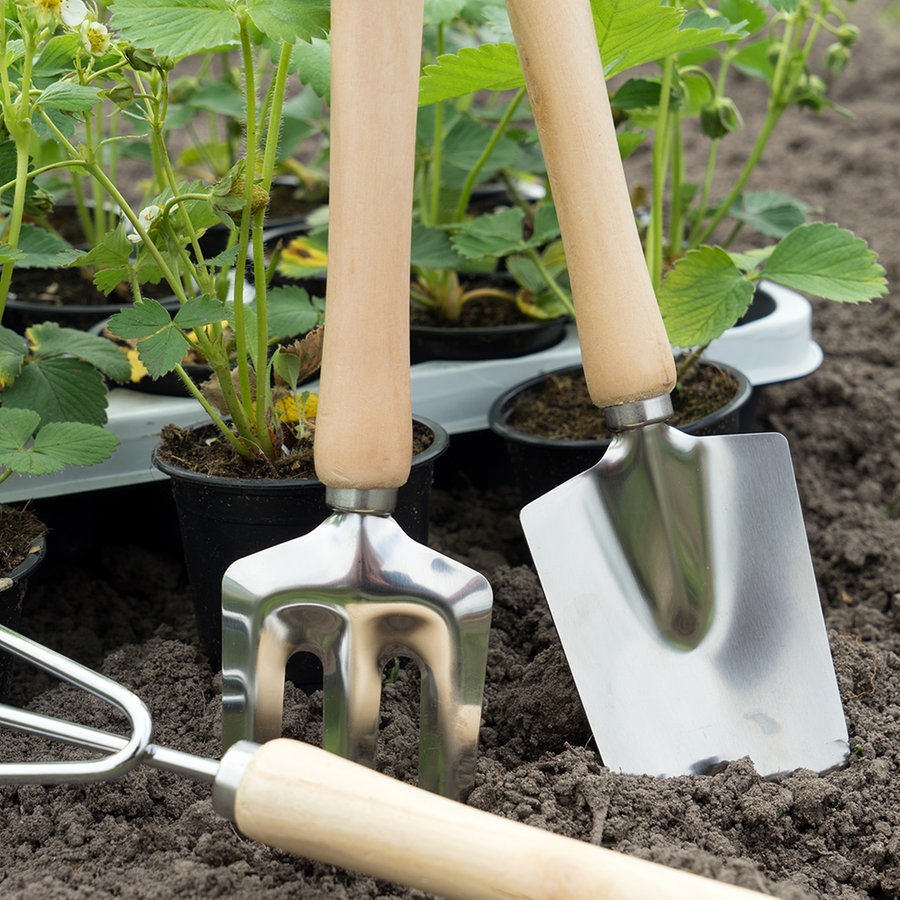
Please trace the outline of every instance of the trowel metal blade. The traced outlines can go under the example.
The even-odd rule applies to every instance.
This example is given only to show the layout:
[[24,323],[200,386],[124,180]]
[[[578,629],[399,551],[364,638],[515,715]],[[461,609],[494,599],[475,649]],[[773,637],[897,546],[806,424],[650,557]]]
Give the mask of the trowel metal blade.
[[626,773],[659,776],[701,773],[722,762],[749,756],[760,774],[767,777],[800,768],[823,771],[846,761],[848,738],[787,442],[779,433],[694,438],[665,425],[652,425],[616,438],[600,463],[522,508],[521,521],[557,629],[603,761],[609,767]]

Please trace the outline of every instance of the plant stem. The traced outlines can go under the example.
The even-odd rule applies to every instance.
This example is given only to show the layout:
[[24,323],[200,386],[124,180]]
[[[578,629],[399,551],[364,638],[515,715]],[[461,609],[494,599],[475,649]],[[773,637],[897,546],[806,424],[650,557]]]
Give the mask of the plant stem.
[[535,265],[544,280],[551,291],[567,310],[574,319],[575,314],[575,310],[571,300],[562,289],[555,279],[544,264],[540,256],[534,248],[527,248],[526,253]]
[[[256,373],[256,432],[268,438],[267,403],[270,388],[267,367],[268,345],[268,332],[267,279],[263,233],[265,209],[261,209],[254,216],[252,227],[253,251],[253,267],[257,324]],[[267,127],[261,174],[261,186],[266,193],[270,191],[274,175],[284,99],[292,51],[292,45],[282,41],[279,59],[267,104]],[[270,448],[267,455],[271,458],[274,449]]]
[[682,150],[680,118],[676,115],[670,123],[672,152],[671,157],[671,175],[672,179],[670,221],[668,249],[665,255],[668,261],[680,255],[684,240],[684,210],[682,193],[684,178],[684,162]]
[[699,362],[707,348],[708,343],[694,349],[682,359],[676,367],[676,383],[680,382]]
[[492,154],[503,135],[521,101],[527,95],[524,87],[518,90],[497,124],[487,144],[467,176],[455,212],[454,221],[463,221],[475,182]]
[[652,171],[652,189],[650,225],[647,232],[645,252],[652,285],[655,291],[659,288],[662,274],[663,240],[663,196],[665,188],[669,154],[669,104],[674,68],[674,59],[668,56],[664,61],[657,120],[655,128],[656,136],[653,148]]
[[237,263],[233,297],[234,301],[235,332],[239,393],[246,412],[250,411],[251,393],[246,334],[243,288],[243,274],[250,240],[251,210],[258,140],[256,120],[256,91],[251,44],[246,20],[240,19],[240,35],[246,105],[246,150],[244,176],[244,206],[240,219]]
[[219,430],[237,452],[242,456],[247,457],[251,455],[247,448],[233,432],[205,397],[185,370],[179,363],[174,370],[189,392],[202,406],[204,410]]
[[[797,72],[803,69],[802,65],[793,66],[795,59],[794,39],[800,24],[801,28],[807,12],[799,6],[797,11],[787,20],[772,81],[766,115],[751,152],[729,192],[704,227],[693,236],[688,249],[692,249],[707,241],[740,196],[761,158],[771,136],[789,103],[790,94],[796,82],[797,75],[791,76],[792,66]],[[799,61],[804,63],[811,46],[808,41]]]
[[[7,107],[13,113],[4,117],[5,126],[16,147],[16,178],[12,204],[8,218],[5,241],[10,248],[17,248],[21,232],[30,161],[29,150],[31,135],[31,119],[30,99],[32,64],[35,48],[34,34],[31,29],[23,27],[22,35],[25,48],[23,71],[17,99]],[[4,313],[15,262],[4,263],[0,275],[0,321]],[[11,90],[5,63],[2,78],[4,105],[11,99]],[[5,11],[3,29],[0,35],[5,56],[6,48]]]
[[[438,223],[440,214],[440,198],[443,138],[444,101],[438,101],[435,105],[433,149],[430,171],[430,189],[428,219],[427,224],[434,225]],[[443,53],[444,40],[443,23],[439,23],[436,32],[436,58]]]

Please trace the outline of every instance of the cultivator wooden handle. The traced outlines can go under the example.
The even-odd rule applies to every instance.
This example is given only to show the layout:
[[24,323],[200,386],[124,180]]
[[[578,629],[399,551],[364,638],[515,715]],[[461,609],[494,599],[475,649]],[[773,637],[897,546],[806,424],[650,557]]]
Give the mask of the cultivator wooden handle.
[[675,381],[673,357],[643,255],[619,153],[589,0],[506,0],[508,10],[556,206],[567,259],[585,373],[593,402],[601,408],[669,394]]
[[250,756],[234,796],[233,819],[246,836],[290,852],[451,898],[594,898],[598,900],[684,900],[749,900],[761,894],[635,858],[490,814],[398,781],[304,743],[281,738],[263,745]]
[[331,7],[331,102],[329,250],[323,356],[315,445],[316,475],[330,488],[363,490],[399,487],[407,481],[411,459],[411,410],[409,364],[409,298],[410,252],[418,82],[421,60],[423,0],[333,0]]

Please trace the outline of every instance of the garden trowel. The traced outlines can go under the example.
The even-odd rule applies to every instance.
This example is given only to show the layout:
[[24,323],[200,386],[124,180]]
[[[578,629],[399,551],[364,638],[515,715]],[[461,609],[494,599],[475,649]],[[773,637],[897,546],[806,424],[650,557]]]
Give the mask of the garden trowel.
[[616,771],[657,776],[702,773],[723,762],[748,756],[765,777],[804,767],[821,772],[846,760],[848,740],[787,441],[778,433],[694,438],[666,425],[675,378],[673,357],[645,264],[622,169],[589,0],[508,0],[507,4],[559,218],[574,297],[584,370],[591,396],[616,436],[598,464],[522,508],[522,523],[560,638],[604,763]]

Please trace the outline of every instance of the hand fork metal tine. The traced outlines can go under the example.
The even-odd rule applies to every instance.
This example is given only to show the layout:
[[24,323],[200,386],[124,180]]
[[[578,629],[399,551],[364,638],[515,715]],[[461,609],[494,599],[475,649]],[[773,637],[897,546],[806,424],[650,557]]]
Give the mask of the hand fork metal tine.
[[488,581],[477,572],[409,538],[389,515],[339,509],[312,533],[239,560],[226,571],[223,583],[223,734],[225,749],[238,740],[268,741],[281,735],[285,666],[292,653],[309,650],[320,657],[323,667],[323,747],[371,768],[375,762],[383,666],[392,656],[409,656],[419,664],[421,676],[419,763],[420,786],[450,797],[462,798],[473,786],[490,626],[492,594]]

